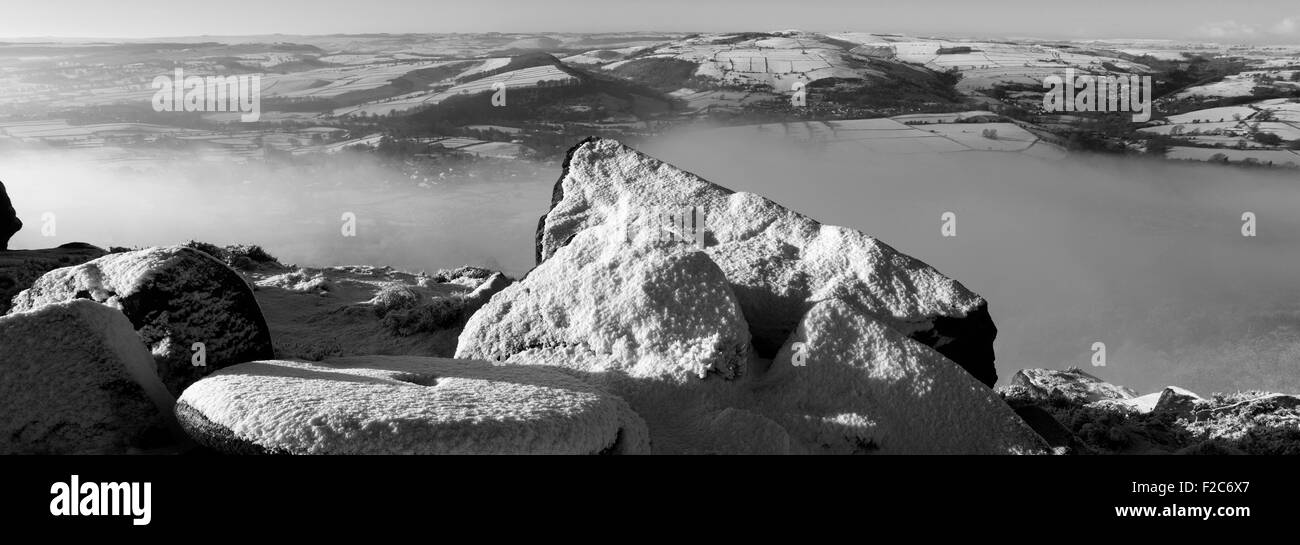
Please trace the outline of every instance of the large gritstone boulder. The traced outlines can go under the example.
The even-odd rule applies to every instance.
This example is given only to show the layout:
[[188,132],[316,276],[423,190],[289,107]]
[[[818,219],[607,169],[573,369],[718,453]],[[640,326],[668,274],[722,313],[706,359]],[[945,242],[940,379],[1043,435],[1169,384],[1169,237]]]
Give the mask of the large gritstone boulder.
[[536,249],[538,263],[547,261],[582,231],[601,225],[630,231],[628,239],[665,230],[665,226],[684,226],[687,238],[693,238],[722,270],[744,312],[758,355],[771,358],[815,302],[834,298],[877,319],[895,331],[931,347],[961,366],[987,386],[996,383],[993,344],[996,332],[984,299],[931,267],[859,231],[822,224],[754,194],[734,192],[607,139],[592,138],[581,143],[568,154],[563,175],[555,187],[550,211],[538,222]]
[[153,359],[122,312],[90,301],[69,301],[0,317],[0,429],[0,454],[115,454],[159,448],[177,440],[172,412],[173,398],[155,375]]
[[12,313],[33,310],[45,305],[79,299],[89,299],[121,310],[132,323],[140,337],[153,353],[159,376],[172,394],[177,396],[191,383],[219,368],[245,362],[273,357],[270,333],[251,288],[239,274],[207,254],[191,248],[176,246],[113,254],[77,266],[58,269],[45,274],[14,298]]

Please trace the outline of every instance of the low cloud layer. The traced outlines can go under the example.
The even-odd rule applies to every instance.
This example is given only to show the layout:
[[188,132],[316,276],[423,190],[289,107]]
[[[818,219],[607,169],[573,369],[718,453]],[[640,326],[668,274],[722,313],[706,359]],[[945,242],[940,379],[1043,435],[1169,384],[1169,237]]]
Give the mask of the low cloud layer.
[[[930,264],[986,297],[1000,331],[996,345],[999,373],[1006,379],[1018,368],[1081,366],[1100,376],[1144,390],[1176,383],[1205,393],[1254,388],[1300,392],[1300,237],[1300,190],[1293,171],[1241,168],[1086,155],[1053,162],[1011,153],[971,152],[936,155],[894,155],[827,149],[772,137],[692,132],[636,144],[642,150],[732,189],[754,192],[824,222],[858,228]],[[174,244],[195,239],[221,244],[258,243],[286,262],[308,265],[372,264],[419,271],[477,263],[519,275],[532,267],[535,221],[547,209],[560,166],[547,167],[532,179],[421,188],[402,174],[370,162],[277,168],[162,161],[148,174],[106,168],[65,151],[6,153],[0,172],[27,227],[10,243],[16,248],[48,247],[79,240],[101,245],[140,246]],[[1258,217],[1258,237],[1241,237],[1241,215],[1248,210]],[[344,211],[358,216],[357,238],[339,234]],[[1090,367],[1093,342],[1107,344],[1107,367]],[[957,237],[945,238],[939,232],[944,212],[956,214]],[[57,237],[42,237],[43,213],[57,217]]]

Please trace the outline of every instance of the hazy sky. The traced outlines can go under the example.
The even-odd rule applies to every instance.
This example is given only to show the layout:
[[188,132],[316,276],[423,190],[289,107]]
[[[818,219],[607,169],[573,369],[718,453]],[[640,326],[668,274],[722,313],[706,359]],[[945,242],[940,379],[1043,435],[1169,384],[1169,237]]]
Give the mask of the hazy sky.
[[1300,43],[1300,3],[1295,0],[1115,0],[1069,1],[997,0],[512,0],[198,0],[162,2],[154,0],[6,0],[0,20],[0,38],[31,37],[147,37],[209,35],[441,32],[534,32],[557,31],[588,32],[647,30],[714,31],[796,29],[820,31],[851,30],[890,32],[1078,38],[1098,37],[1183,38],[1264,43]]

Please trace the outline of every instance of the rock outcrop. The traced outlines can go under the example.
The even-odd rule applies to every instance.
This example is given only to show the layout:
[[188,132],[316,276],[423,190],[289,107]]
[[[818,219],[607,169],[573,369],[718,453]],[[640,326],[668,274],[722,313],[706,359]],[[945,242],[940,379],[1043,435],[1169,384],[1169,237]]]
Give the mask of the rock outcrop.
[[1077,368],[1062,370],[1032,368],[1019,370],[1012,378],[1008,387],[1000,390],[1023,390],[1015,394],[1045,399],[1054,396],[1062,397],[1073,403],[1088,403],[1106,400],[1124,400],[1137,397],[1136,392],[1125,387],[1111,384]]
[[784,342],[804,314],[818,301],[835,298],[874,317],[892,329],[935,349],[990,387],[997,381],[992,344],[997,333],[984,299],[931,267],[859,231],[822,224],[754,194],[734,192],[635,151],[612,140],[594,138],[584,141],[568,153],[562,178],[555,186],[551,208],[540,220],[536,236],[537,263],[546,262],[584,230],[605,224],[628,238],[662,236],[667,224],[694,227],[686,238],[694,238],[725,275],[743,311],[759,355],[770,358]]
[[738,376],[748,355],[749,335],[744,319],[723,274],[705,253],[669,243],[628,246],[609,243],[605,230],[595,229],[582,233],[519,282],[504,289],[469,319],[459,339],[456,358],[502,360],[530,349],[576,348],[614,357],[592,359],[610,366],[585,371],[612,371],[638,378],[660,378],[679,383],[702,379],[712,373],[729,379]]
[[[179,395],[189,384],[219,368],[249,361],[274,358],[269,330],[249,285],[239,274],[207,254],[191,248],[178,246],[112,254],[75,266],[49,271],[14,298],[11,313],[34,310],[46,305],[80,299],[89,299],[122,310],[155,358],[158,375],[173,395]],[[201,343],[205,356],[204,366],[194,365],[197,343]]]
[[13,206],[3,182],[0,182],[0,251],[8,250],[8,244],[12,236],[22,228],[23,224],[17,216],[17,212]]
[[0,454],[115,454],[162,447],[176,440],[172,407],[174,400],[154,373],[154,361],[127,318],[120,311],[88,301],[74,300],[0,317],[0,415]]
[[85,243],[69,243],[53,249],[31,250],[16,250],[0,253],[0,315],[7,312],[10,308],[13,297],[31,286],[34,281],[46,273],[55,269],[78,265],[103,256],[108,252],[100,248]]
[[253,362],[226,368],[190,386],[180,398],[175,409],[182,426],[200,444],[231,454],[638,454],[650,451],[645,425],[624,401],[558,371],[543,368],[493,365],[487,362],[433,358],[372,356],[335,359],[322,363],[279,361]]
[[1168,386],[1161,393],[1153,410],[1181,416],[1188,416],[1209,405],[1208,401],[1191,391],[1175,386]]
[[471,315],[488,302],[493,296],[513,283],[514,282],[501,272],[495,272],[486,279],[471,292],[465,296],[465,307],[464,311],[467,316]]
[[456,357],[483,359],[514,365],[561,369],[624,398],[647,421],[655,453],[1047,453],[1051,448],[984,384],[995,380],[991,345],[995,332],[982,299],[924,264],[856,231],[820,224],[754,195],[732,192],[608,140],[591,139],[573,149],[538,232],[538,265],[517,283],[499,292],[468,321],[460,337]]
[[725,398],[738,394],[742,388],[721,385],[745,374],[750,349],[748,328],[724,275],[706,254],[688,246],[669,242],[632,245],[611,244],[606,229],[587,230],[518,282],[500,291],[468,321],[459,339],[456,357],[501,361],[507,364],[561,368],[621,397],[646,420],[657,453],[711,452],[719,442],[712,412],[729,405]]
[[831,300],[814,305],[781,351],[756,389],[759,410],[782,424],[806,451],[841,454],[890,453],[969,454],[1048,453],[1048,445],[994,393],[937,351],[906,337],[870,315],[843,301]]

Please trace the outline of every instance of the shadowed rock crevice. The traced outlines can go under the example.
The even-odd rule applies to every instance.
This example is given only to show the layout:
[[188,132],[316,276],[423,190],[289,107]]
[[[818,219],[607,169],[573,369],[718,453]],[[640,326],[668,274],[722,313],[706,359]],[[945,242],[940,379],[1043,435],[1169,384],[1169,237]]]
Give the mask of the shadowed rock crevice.
[[4,183],[0,180],[0,251],[8,250],[8,244],[12,236],[18,232],[23,226],[23,222],[17,217],[17,213],[7,192]]

